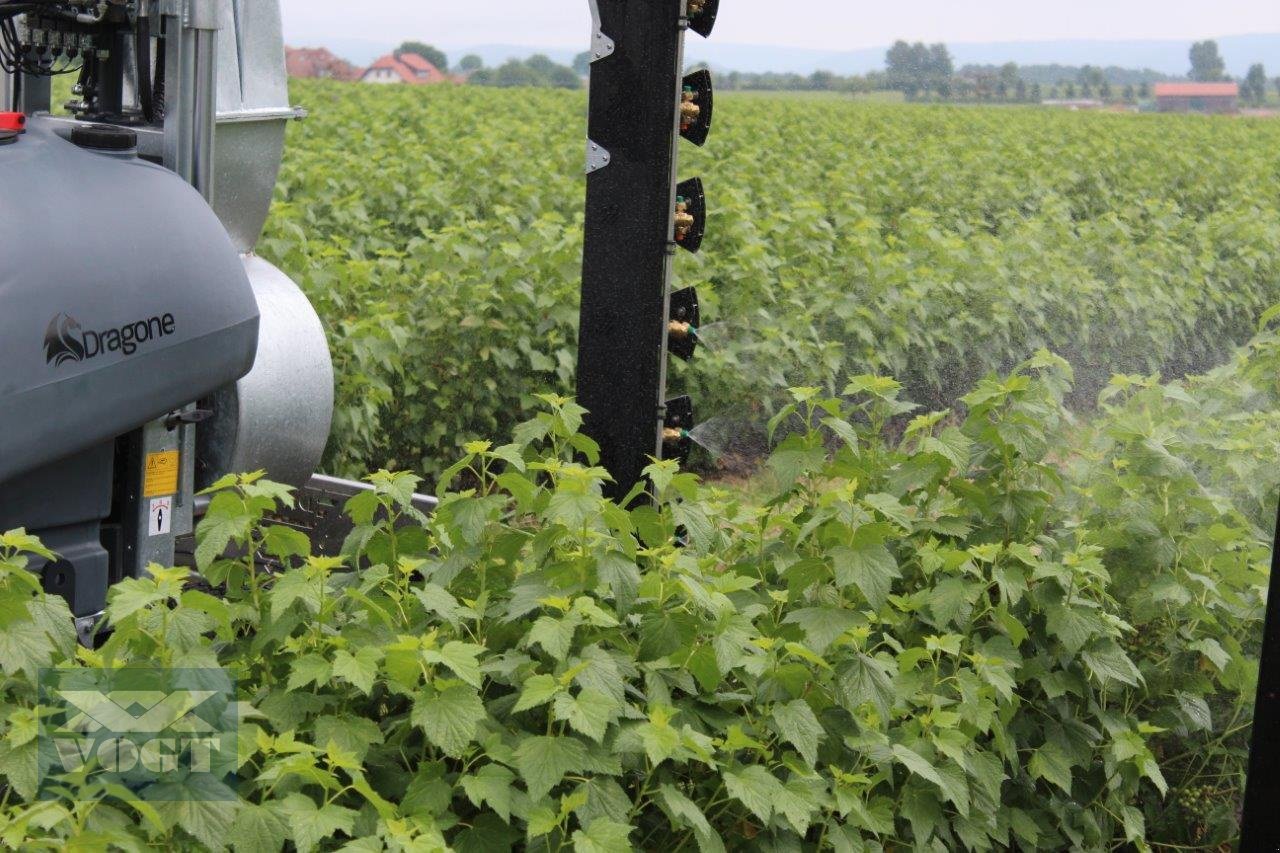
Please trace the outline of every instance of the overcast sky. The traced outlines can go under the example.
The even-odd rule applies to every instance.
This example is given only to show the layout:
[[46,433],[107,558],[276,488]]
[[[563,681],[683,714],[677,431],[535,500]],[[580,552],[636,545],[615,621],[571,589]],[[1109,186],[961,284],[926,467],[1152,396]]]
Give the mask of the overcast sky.
[[[900,38],[955,42],[982,42],[1063,39],[1185,39],[1238,34],[1280,32],[1280,3],[1275,0],[976,0],[876,0],[723,0],[715,38],[726,43],[782,45],[792,47],[835,49],[879,46]],[[588,0],[368,0],[356,5],[347,0],[282,0],[287,38],[293,44],[320,44],[337,38],[392,43],[411,37],[449,47],[485,44],[511,44],[571,48],[584,43],[589,20]]]

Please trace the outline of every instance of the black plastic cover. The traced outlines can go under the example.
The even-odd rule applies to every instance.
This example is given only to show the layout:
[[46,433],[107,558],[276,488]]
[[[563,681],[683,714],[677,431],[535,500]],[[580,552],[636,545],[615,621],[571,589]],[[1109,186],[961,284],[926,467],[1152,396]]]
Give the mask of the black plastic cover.
[[703,37],[709,37],[714,28],[718,14],[719,0],[704,0],[701,11],[689,17],[689,28]]
[[700,308],[696,289],[691,287],[673,292],[671,296],[670,317],[673,322],[684,323],[692,327],[692,332],[686,336],[680,337],[668,334],[669,352],[686,361],[691,360],[696,351],[698,343],[697,330],[701,324]]
[[704,238],[706,227],[706,201],[702,181],[698,178],[692,178],[679,184],[677,188],[677,198],[682,199],[687,206],[687,212],[694,217],[694,224],[692,228],[683,238],[678,240],[678,245],[690,252],[695,254],[699,252]]
[[685,76],[682,83],[684,91],[692,91],[696,97],[694,102],[699,108],[699,115],[696,120],[686,125],[682,125],[681,136],[700,148],[706,143],[712,125],[714,102],[712,76],[710,70],[702,69]]
[[[692,397],[684,396],[667,401],[664,422],[665,428],[679,430],[686,433],[694,428],[695,424]],[[682,466],[686,465],[692,450],[693,442],[687,435],[683,435],[678,441],[666,443],[664,447],[664,458],[679,460]]]

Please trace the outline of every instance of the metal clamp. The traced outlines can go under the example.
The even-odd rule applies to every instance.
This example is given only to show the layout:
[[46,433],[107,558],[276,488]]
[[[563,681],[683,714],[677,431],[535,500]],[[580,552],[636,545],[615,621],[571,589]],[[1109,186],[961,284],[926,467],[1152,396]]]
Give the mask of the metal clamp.
[[615,41],[603,32],[602,23],[599,7],[599,0],[589,0],[590,7],[593,21],[592,38],[590,53],[592,63],[605,58],[613,54],[616,48]]
[[588,175],[599,171],[609,165],[611,161],[611,155],[607,150],[597,143],[588,139],[587,150],[587,158],[586,171]]

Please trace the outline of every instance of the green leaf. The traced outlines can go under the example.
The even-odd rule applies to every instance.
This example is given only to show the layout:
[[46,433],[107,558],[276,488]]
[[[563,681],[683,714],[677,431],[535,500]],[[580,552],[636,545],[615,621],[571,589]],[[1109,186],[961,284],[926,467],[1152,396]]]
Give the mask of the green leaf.
[[955,806],[958,813],[962,816],[967,817],[970,811],[970,792],[966,774],[963,768],[948,762],[939,763],[934,769],[942,780],[939,786],[943,796]]
[[38,763],[39,742],[33,739],[16,746],[10,739],[0,739],[0,771],[9,782],[15,792],[25,801],[33,801],[36,796],[39,782]]
[[1222,647],[1220,643],[1211,638],[1205,638],[1192,643],[1189,648],[1202,654],[1220,671],[1225,671],[1231,660],[1230,656]]
[[659,789],[660,802],[664,805],[672,819],[674,828],[686,828],[694,830],[698,835],[710,835],[712,831],[710,824],[702,811],[696,803],[671,784],[663,784]]
[[334,805],[317,806],[311,798],[301,794],[295,793],[287,795],[281,804],[281,811],[300,853],[307,853],[318,848],[322,842],[333,837],[340,832],[349,836],[353,834],[357,812],[350,809]]
[[366,695],[370,694],[378,672],[378,664],[384,652],[376,646],[363,646],[353,655],[344,649],[336,652],[333,662],[333,677],[345,679]]
[[654,765],[658,765],[672,757],[680,747],[680,733],[670,724],[667,712],[661,709],[655,709],[649,722],[641,724],[639,731],[646,754]]
[[1177,698],[1179,707],[1189,722],[1189,726],[1192,730],[1211,731],[1213,727],[1212,713],[1207,702],[1202,697],[1184,692],[1179,692]]
[[1032,776],[1042,779],[1056,786],[1069,796],[1071,795],[1072,779],[1072,762],[1066,752],[1054,741],[1048,741],[1033,754],[1028,764],[1028,769]]
[[64,658],[73,657],[78,642],[73,615],[65,599],[58,595],[46,595],[27,602],[26,609],[34,621],[38,631],[42,631],[53,644],[57,655]]
[[587,688],[582,690],[575,698],[565,693],[561,693],[554,698],[553,711],[554,719],[567,721],[572,729],[598,742],[602,742],[609,723],[615,715],[617,707],[611,697],[594,689]]
[[839,669],[836,681],[837,696],[842,706],[852,712],[869,702],[874,704],[882,719],[888,720],[894,699],[894,683],[888,672],[888,665],[864,654],[859,654]]
[[281,818],[273,809],[268,806],[245,802],[237,813],[228,839],[232,847],[239,853],[270,853],[281,849],[289,837],[289,829]]
[[785,624],[797,624],[804,631],[807,645],[815,654],[822,655],[832,643],[860,621],[858,615],[846,609],[830,607],[817,607],[794,610],[783,620]]
[[10,676],[22,671],[30,678],[35,679],[40,668],[47,667],[51,664],[57,648],[47,633],[39,629],[32,621],[22,621],[10,624],[0,631],[0,671]]
[[460,624],[458,614],[461,607],[455,597],[442,587],[433,583],[429,583],[413,590],[414,595],[418,598],[427,612],[435,614],[455,627]]
[[283,561],[291,557],[298,557],[305,558],[310,556],[312,551],[310,540],[305,533],[283,525],[272,525],[265,528],[263,532],[263,547],[267,554]]
[[429,741],[451,757],[459,758],[465,755],[467,748],[474,739],[480,723],[486,716],[484,705],[475,689],[464,685],[455,685],[429,695],[425,691],[417,695],[411,715],[411,722],[423,729]]
[[528,634],[526,641],[528,645],[538,644],[557,661],[564,661],[572,645],[573,638],[577,625],[576,621],[568,618],[558,619],[548,616],[541,616],[534,624]]
[[902,528],[907,531],[911,531],[914,525],[913,512],[907,507],[903,506],[897,498],[892,495],[882,493],[868,495],[863,499],[865,503]]
[[776,802],[782,793],[783,785],[762,766],[752,765],[735,771],[727,770],[723,771],[722,776],[726,789],[730,795],[742,802],[760,821],[767,825],[772,817]]
[[641,638],[639,657],[640,661],[652,661],[670,655],[689,644],[697,632],[697,624],[693,617],[684,613],[663,611],[659,613],[649,613],[644,616],[641,623]]
[[202,572],[206,571],[227,549],[232,540],[242,538],[256,519],[255,515],[246,511],[244,502],[233,492],[220,492],[213,497],[204,517],[196,530],[197,546],[195,556],[197,567]]
[[1081,605],[1061,604],[1050,604],[1046,609],[1047,627],[1051,636],[1056,636],[1071,655],[1076,655],[1096,636],[1105,630],[1103,623],[1092,610]]
[[597,576],[600,582],[608,586],[620,611],[628,609],[634,601],[641,581],[640,571],[635,561],[620,552],[612,551],[601,556],[597,563]]
[[587,751],[585,745],[577,739],[569,737],[538,736],[524,738],[516,749],[514,759],[516,767],[527,786],[529,795],[534,800],[540,799],[559,783],[567,773],[581,771],[587,759]]
[[1141,845],[1147,841],[1145,818],[1142,812],[1132,806],[1126,805],[1120,807],[1126,839],[1133,843]]
[[119,624],[132,615],[153,605],[168,599],[168,595],[160,589],[156,582],[149,578],[127,578],[111,587],[107,613],[112,624]]
[[825,731],[808,703],[800,698],[788,704],[775,707],[772,715],[784,740],[792,744],[810,767],[815,767],[819,743],[825,736]]
[[278,620],[286,610],[296,602],[302,602],[305,608],[312,614],[319,613],[324,590],[324,581],[320,578],[311,577],[306,569],[295,569],[278,576],[270,592],[272,620]]
[[692,651],[685,664],[686,669],[694,676],[704,693],[713,694],[719,686],[723,677],[719,667],[714,649],[706,645],[700,645]]
[[856,543],[853,547],[842,546],[832,549],[831,556],[834,565],[836,582],[842,589],[855,584],[876,611],[884,607],[890,593],[893,580],[901,577],[896,561],[887,548],[873,538]]
[[438,653],[440,660],[453,671],[456,676],[477,689],[481,687],[480,666],[478,660],[478,656],[485,651],[484,647],[456,641],[449,641]]
[[817,804],[808,788],[797,780],[791,780],[777,794],[774,804],[775,812],[783,816],[799,836],[805,836],[812,821],[812,814],[817,808]]
[[940,788],[944,787],[945,782],[931,763],[918,753],[905,746],[899,744],[892,746],[892,753],[895,759],[904,766],[912,773],[935,784]]
[[630,826],[607,819],[597,819],[588,826],[585,832],[581,830],[575,831],[572,837],[575,851],[579,853],[616,853],[632,849],[629,839],[632,830]]
[[339,716],[323,716],[315,719],[315,743],[327,746],[331,743],[335,745],[341,750],[354,756],[357,761],[363,762],[372,747],[383,743],[385,738],[381,729],[374,720],[354,716],[350,714],[343,714]]
[[310,684],[325,685],[332,677],[332,665],[324,658],[315,654],[308,654],[290,661],[290,674],[286,687],[287,691],[294,692]]
[[1142,677],[1136,667],[1115,641],[1109,640],[1095,645],[1081,654],[1081,658],[1095,677],[1101,682],[1115,681],[1135,687],[1140,683]]
[[551,701],[553,697],[563,689],[557,679],[552,676],[543,674],[531,676],[524,682],[521,694],[513,710],[519,712],[531,709]]
[[[147,789],[148,796],[157,798],[151,805],[161,821],[170,826],[175,825],[209,849],[220,849],[224,847],[233,827],[239,804],[229,798],[227,789],[214,780],[191,777],[181,782],[156,784]],[[141,811],[147,807],[144,803],[136,807]]]
[[461,778],[460,783],[470,801],[478,808],[487,805],[506,822],[510,822],[512,800],[514,795],[513,783],[516,776],[505,767],[495,764],[486,764],[475,773]]

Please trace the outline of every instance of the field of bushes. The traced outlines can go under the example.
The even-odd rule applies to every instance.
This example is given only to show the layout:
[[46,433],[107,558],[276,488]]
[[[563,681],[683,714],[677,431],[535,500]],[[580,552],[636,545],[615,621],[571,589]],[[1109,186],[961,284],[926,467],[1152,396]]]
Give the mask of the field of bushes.
[[[1043,346],[1071,361],[1078,374],[1072,405],[1087,408],[1112,372],[1199,373],[1249,338],[1260,313],[1280,298],[1280,123],[1186,117],[1086,115],[1027,110],[916,107],[730,94],[718,106],[714,142],[705,151],[684,146],[684,174],[705,177],[712,211],[704,252],[677,264],[681,283],[698,285],[708,311],[707,347],[691,369],[677,369],[672,390],[693,392],[702,416],[726,415],[758,431],[788,385],[817,385],[834,394],[849,373],[892,374],[921,402],[948,406],[988,370],[1006,370]],[[293,95],[314,117],[293,127],[279,198],[262,252],[301,280],[329,323],[340,365],[340,417],[329,456],[330,468],[354,475],[383,466],[435,476],[468,440],[506,433],[532,411],[537,390],[572,391],[580,259],[585,95],[580,93],[449,88],[371,93],[357,87],[300,82]]]
[[[295,130],[264,253],[302,281],[331,329],[341,388],[329,470],[366,477],[378,488],[346,507],[356,526],[339,559],[314,557],[305,536],[268,520],[288,491],[248,475],[222,482],[198,535],[197,570],[163,570],[117,587],[107,614],[115,633],[101,650],[76,650],[64,606],[35,592],[25,561],[41,547],[18,532],[0,537],[1,843],[7,848],[311,850],[774,851],[1228,849],[1237,833],[1280,470],[1280,237],[1280,123],[879,105],[829,99],[723,98],[716,143],[685,162],[707,179],[713,217],[703,256],[680,259],[680,278],[705,292],[709,347],[672,384],[768,447],[749,490],[705,481],[666,462],[651,467],[656,504],[622,507],[601,498],[602,479],[572,400],[582,187],[582,94],[462,88],[384,92],[312,83],[295,90],[313,117]],[[35,675],[41,667],[154,665],[229,668],[245,704],[232,798],[173,803],[182,780],[134,793],[83,773],[42,799]],[[440,511],[423,518],[408,503],[415,488],[442,495]],[[281,565],[264,575],[255,552]]]

